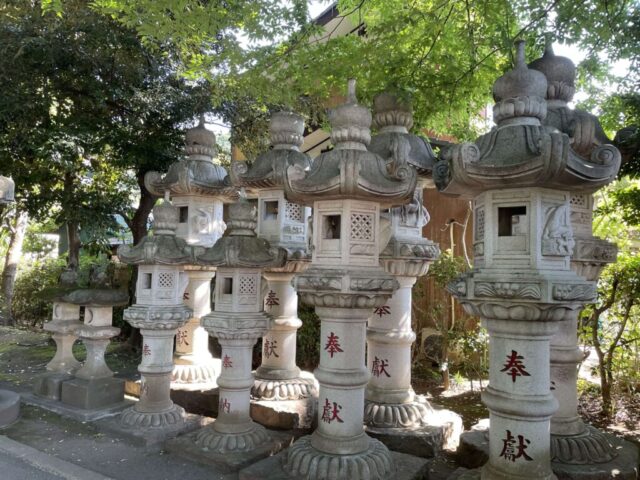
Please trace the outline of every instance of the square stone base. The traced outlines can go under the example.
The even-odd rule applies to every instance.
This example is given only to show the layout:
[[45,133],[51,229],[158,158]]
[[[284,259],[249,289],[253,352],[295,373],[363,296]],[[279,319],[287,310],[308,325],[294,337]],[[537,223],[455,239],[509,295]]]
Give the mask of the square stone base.
[[42,397],[29,393],[21,394],[23,403],[37,406],[44,409],[81,422],[92,422],[112,416],[116,415],[133,404],[131,400],[124,400],[120,402],[103,408],[91,409],[83,409],[76,407],[57,401]]
[[46,372],[46,373],[40,375],[34,380],[33,393],[38,396],[50,400],[59,401],[61,398],[62,383],[75,378],[73,375],[61,373]]
[[[276,455],[265,459],[251,466],[244,469],[239,472],[239,480],[297,480],[287,474],[282,467],[283,462],[283,458],[286,452],[283,451]],[[409,455],[396,452],[390,452],[397,469],[393,474],[392,480],[416,480],[428,478],[428,471],[429,461],[425,459],[416,457]]]
[[170,453],[184,458],[191,461],[215,467],[217,471],[225,473],[232,473],[253,464],[258,461],[277,453],[290,445],[294,438],[292,434],[284,432],[270,431],[269,433],[272,441],[264,444],[250,452],[221,454],[204,450],[195,443],[196,432],[181,436],[165,443],[165,449]]
[[317,397],[305,398],[307,399],[293,400],[272,401],[262,400],[251,400],[250,414],[252,419],[257,422],[268,428],[283,430],[295,430],[302,433],[308,433],[317,427]]
[[210,423],[213,419],[191,414],[186,414],[184,423],[176,426],[172,426],[148,428],[133,427],[125,426],[120,423],[120,416],[113,417],[101,420],[95,424],[99,431],[100,431],[125,438],[134,444],[149,447],[160,447],[163,442],[176,437],[181,434],[190,432],[195,430]]
[[62,383],[61,401],[70,406],[86,410],[95,410],[109,407],[113,405],[121,404],[124,400],[124,380],[118,378],[108,377],[107,378],[88,380],[76,378]]

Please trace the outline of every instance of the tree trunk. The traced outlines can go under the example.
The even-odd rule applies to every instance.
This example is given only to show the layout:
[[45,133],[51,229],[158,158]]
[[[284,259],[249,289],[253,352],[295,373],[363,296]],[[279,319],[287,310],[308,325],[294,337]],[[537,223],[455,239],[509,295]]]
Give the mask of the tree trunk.
[[3,311],[0,319],[4,325],[14,325],[14,319],[12,313],[12,302],[18,265],[22,254],[22,250],[26,228],[28,224],[28,215],[26,211],[17,211],[11,231],[9,244],[6,256],[4,269],[2,273],[1,291],[4,304],[0,307]]
[[149,192],[144,184],[144,172],[138,172],[137,177],[137,181],[140,191],[140,202],[133,216],[130,220],[127,220],[128,225],[132,233],[133,239],[133,244],[137,245],[147,233],[147,220],[158,197]]
[[73,270],[78,271],[79,267],[79,260],[81,245],[80,237],[79,232],[79,227],[76,221],[67,223],[67,227],[68,247],[69,251],[67,263],[68,268]]

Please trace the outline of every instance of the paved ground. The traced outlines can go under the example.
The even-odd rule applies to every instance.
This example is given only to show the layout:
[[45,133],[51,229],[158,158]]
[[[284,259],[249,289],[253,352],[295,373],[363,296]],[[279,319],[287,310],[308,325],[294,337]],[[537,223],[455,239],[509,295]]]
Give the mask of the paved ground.
[[20,479],[31,480],[56,480],[64,478],[53,474],[44,472],[33,466],[9,454],[2,452],[0,455],[0,470],[2,473],[2,478],[9,480],[16,480]]

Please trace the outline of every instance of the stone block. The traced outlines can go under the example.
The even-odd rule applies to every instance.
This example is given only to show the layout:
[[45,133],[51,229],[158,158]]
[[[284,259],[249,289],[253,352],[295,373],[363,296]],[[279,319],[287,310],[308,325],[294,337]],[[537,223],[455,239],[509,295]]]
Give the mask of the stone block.
[[0,390],[0,428],[10,425],[18,419],[20,412],[20,395],[14,392],[7,390]]
[[47,372],[35,378],[33,389],[33,393],[38,396],[51,400],[59,401],[61,398],[62,383],[75,378],[73,375],[60,373]]
[[[239,480],[297,480],[287,474],[282,468],[284,455],[287,451],[283,451],[274,456],[269,457],[244,469],[239,472]],[[425,480],[429,478],[428,471],[429,461],[425,459],[416,457],[406,454],[395,452],[391,452],[392,458],[396,467],[396,471],[393,475],[393,480]]]
[[199,446],[195,442],[196,432],[180,436],[165,443],[165,449],[170,453],[184,458],[190,461],[196,462],[214,467],[218,471],[225,473],[232,473],[273,455],[290,445],[294,437],[291,433],[272,431],[269,434],[272,440],[249,452],[227,453],[222,454],[210,451]]
[[171,398],[174,403],[180,406],[190,413],[211,417],[218,417],[219,392],[217,388],[206,390],[190,390],[174,389],[172,385],[171,394]]
[[458,445],[463,428],[462,420],[460,416],[448,410],[434,410],[433,414],[428,417],[431,424],[413,428],[381,428],[365,427],[368,435],[381,441],[391,450],[425,458],[433,458],[444,449],[455,449]]
[[250,414],[252,419],[268,428],[283,430],[294,430],[303,432],[313,430],[317,425],[317,399],[316,397],[297,400],[270,401],[264,400],[251,400]]
[[96,410],[119,404],[124,401],[124,380],[117,378],[109,377],[100,379],[87,380],[76,378],[63,383],[61,393],[61,401],[70,406],[86,410]]
[[22,402],[26,404],[33,405],[66,417],[82,422],[91,422],[119,414],[124,409],[132,405],[131,400],[125,400],[119,403],[102,408],[85,410],[77,407],[66,404],[60,401],[52,400],[48,398],[38,396],[31,393],[24,393],[22,396]]
[[457,458],[460,465],[467,468],[472,469],[480,467],[488,461],[489,457],[489,433],[488,428],[484,429],[484,424],[481,423],[473,427],[471,431],[464,432],[460,437],[460,443],[457,450]]
[[559,480],[607,480],[611,479],[622,480],[636,480],[640,478],[640,462],[638,446],[630,442],[622,441],[616,447],[618,455],[612,460],[606,463],[579,465],[574,465],[556,462],[552,462],[552,469]]

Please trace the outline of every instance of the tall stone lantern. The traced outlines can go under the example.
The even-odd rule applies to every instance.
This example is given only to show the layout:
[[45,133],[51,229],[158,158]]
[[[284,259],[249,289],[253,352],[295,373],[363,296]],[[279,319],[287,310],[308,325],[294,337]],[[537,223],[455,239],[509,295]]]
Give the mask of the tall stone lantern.
[[[374,98],[373,122],[378,131],[367,148],[389,162],[398,159],[414,168],[418,177],[417,185],[410,203],[385,211],[382,215],[390,224],[391,238],[380,255],[380,264],[395,277],[400,286],[386,304],[375,309],[367,330],[367,363],[371,376],[366,390],[364,420],[369,432],[386,441],[409,436],[424,441],[404,442],[410,454],[433,455],[434,451],[424,445],[450,440],[455,444],[463,428],[460,417],[447,410],[435,410],[423,396],[416,396],[411,386],[411,347],[416,337],[412,327],[412,288],[418,277],[427,274],[430,263],[440,255],[439,246],[422,236],[422,227],[429,222],[429,214],[423,203],[423,188],[433,187],[431,173],[436,158],[429,144],[422,138],[409,133],[414,121],[410,107],[391,94],[383,93]],[[436,450],[443,446],[436,444]]]
[[334,149],[316,158],[308,174],[295,167],[289,168],[285,190],[288,201],[313,207],[311,267],[294,277],[294,286],[303,302],[314,306],[321,321],[320,364],[314,373],[319,383],[318,428],[311,436],[301,438],[288,449],[284,469],[295,478],[319,479],[331,477],[337,479],[388,479],[395,469],[389,451],[382,443],[367,436],[363,429],[364,391],[371,375],[365,365],[366,325],[375,308],[383,305],[398,287],[397,281],[380,267],[379,253],[389,238],[381,238],[380,209],[406,203],[411,199],[416,183],[415,171],[405,163],[395,161],[387,165],[382,157],[366,150],[370,139],[371,112],[356,103],[354,80],[349,80],[347,102],[329,113]]
[[[206,129],[202,117],[197,127],[187,130],[185,148],[186,157],[171,165],[165,176],[157,172],[148,172],[145,177],[145,185],[149,191],[159,196],[169,192],[173,203],[180,212],[176,235],[191,245],[210,247],[222,236],[225,226],[223,219],[223,203],[232,201],[237,198],[236,191],[223,182],[228,172],[216,161],[216,142],[214,133]],[[185,266],[189,282],[184,298],[185,303],[193,310],[194,316],[183,326],[179,328],[176,337],[174,365],[172,380],[173,388],[200,389],[213,388],[220,369],[220,360],[213,358],[208,348],[208,334],[200,325],[200,318],[210,312],[210,287],[216,269],[193,266]]]
[[[570,320],[561,324],[559,330],[551,339],[551,372],[552,390],[559,403],[559,408],[551,420],[551,443],[553,467],[556,472],[570,470],[575,479],[581,474],[585,478],[590,478],[596,465],[598,470],[609,471],[614,468],[623,475],[632,474],[638,467],[638,450],[627,442],[621,442],[613,436],[584,423],[578,414],[577,374],[582,355],[577,339],[577,324],[580,311],[576,311]],[[548,82],[547,96],[548,114],[543,123],[568,135],[571,140],[572,149],[586,161],[592,158],[604,160],[600,166],[608,169],[612,177],[616,175],[621,161],[619,152],[612,147],[597,118],[586,112],[567,106],[574,96],[576,69],[572,61],[568,58],[555,55],[549,40],[544,55],[530,63],[529,67],[545,74]],[[571,222],[576,244],[571,260],[571,268],[586,279],[595,282],[604,266],[616,260],[616,245],[592,235],[592,226],[594,203],[591,189],[573,192],[570,200]]]
[[556,479],[551,469],[550,420],[559,406],[550,389],[550,340],[561,322],[570,321],[581,307],[595,298],[595,283],[577,275],[570,264],[575,245],[570,219],[571,192],[593,189],[606,184],[612,180],[610,150],[606,148],[586,160],[571,149],[568,135],[542,125],[547,113],[547,80],[542,73],[527,68],[524,56],[524,42],[518,42],[515,68],[496,81],[493,87],[495,128],[475,142],[452,147],[446,158],[435,165],[434,178],[439,189],[445,193],[473,198],[474,218],[474,268],[448,287],[469,313],[480,317],[490,336],[490,383],[482,398],[490,411],[489,460],[482,470],[482,479]]
[[179,223],[179,209],[166,200],[153,208],[154,225],[152,234],[147,236],[136,246],[121,245],[118,250],[118,256],[123,263],[138,265],[138,274],[136,286],[136,303],[124,311],[124,319],[132,326],[140,329],[143,338],[142,359],[138,369],[142,376],[140,392],[140,401],[123,413],[120,418],[121,425],[130,429],[143,432],[154,437],[161,438],[179,433],[185,426],[185,411],[179,406],[174,404],[170,397],[170,384],[173,367],[173,340],[177,330],[191,318],[192,310],[183,304],[183,295],[189,281],[183,267],[195,263],[193,248],[175,234]]
[[296,334],[302,323],[297,314],[298,298],[291,284],[294,273],[303,271],[309,265],[308,240],[308,221],[311,211],[309,207],[292,203],[285,199],[284,184],[287,168],[294,165],[304,170],[309,169],[310,158],[298,149],[303,143],[304,121],[300,115],[288,112],[277,112],[272,115],[270,127],[272,149],[258,156],[248,169],[246,162],[233,162],[231,171],[232,183],[258,193],[258,236],[268,241],[271,245],[285,248],[289,255],[284,268],[268,269],[262,274],[267,281],[267,293],[265,297],[265,309],[272,317],[269,328],[263,339],[262,365],[256,371],[252,396],[257,399],[272,400],[293,400],[310,397],[317,392],[314,377],[300,371],[296,364]]
[[199,264],[216,266],[218,275],[214,292],[215,298],[214,311],[202,317],[202,323],[209,333],[217,337],[222,347],[222,371],[218,380],[219,390],[218,417],[213,424],[196,433],[195,442],[200,448],[214,454],[243,453],[252,452],[271,440],[265,428],[250,419],[250,390],[253,384],[252,367],[252,347],[267,330],[268,316],[263,310],[262,268],[282,267],[287,259],[285,249],[271,247],[265,240],[256,237],[256,208],[244,199],[229,206],[229,227],[224,236],[197,258]]
[[[18,418],[20,410],[20,396],[13,392],[0,389],[0,427],[8,425],[12,423]],[[0,175],[0,214],[6,205],[14,201],[14,193],[15,185],[12,179]]]

